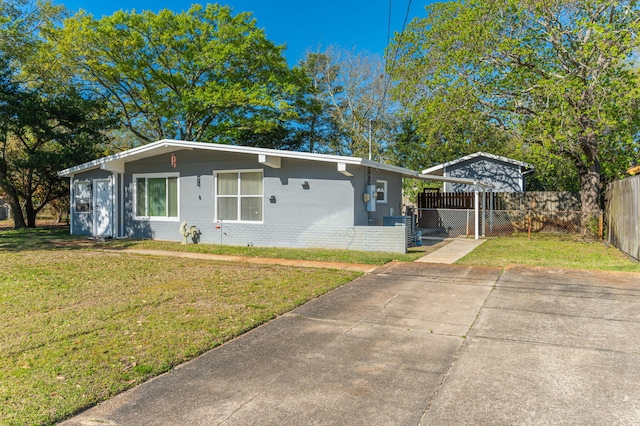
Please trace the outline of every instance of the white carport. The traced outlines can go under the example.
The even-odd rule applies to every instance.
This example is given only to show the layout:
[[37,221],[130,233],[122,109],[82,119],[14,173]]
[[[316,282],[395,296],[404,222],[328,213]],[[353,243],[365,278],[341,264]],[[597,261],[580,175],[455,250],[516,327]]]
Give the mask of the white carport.
[[433,175],[428,175],[417,173],[413,174],[407,174],[405,177],[429,181],[434,181],[456,183],[460,184],[473,185],[474,189],[474,214],[476,226],[475,227],[475,239],[479,239],[480,235],[480,226],[476,225],[480,223],[480,212],[479,193],[482,192],[482,236],[485,236],[486,191],[488,190],[492,190],[493,186],[479,180],[462,178],[448,177]]

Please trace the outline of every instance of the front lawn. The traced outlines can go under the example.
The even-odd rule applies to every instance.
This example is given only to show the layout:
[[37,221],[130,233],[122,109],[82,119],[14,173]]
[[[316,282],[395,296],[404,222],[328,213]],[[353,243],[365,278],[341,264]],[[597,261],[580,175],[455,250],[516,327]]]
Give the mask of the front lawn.
[[420,247],[411,247],[407,253],[371,252],[344,250],[318,249],[301,249],[243,246],[231,246],[215,244],[182,244],[178,242],[146,240],[123,239],[100,241],[80,236],[71,236],[67,227],[53,226],[34,229],[10,230],[13,222],[5,221],[0,221],[0,249],[13,249],[23,247],[60,247],[64,245],[69,249],[87,248],[122,249],[128,248],[135,249],[160,250],[215,254],[318,261],[337,262],[376,265],[382,265],[394,260],[411,262],[445,245],[446,241],[442,242],[432,241]]
[[146,240],[124,240],[106,241],[99,246],[106,248],[123,248],[178,251],[187,252],[262,257],[301,260],[308,260],[377,265],[382,265],[394,260],[411,262],[431,251],[435,250],[443,244],[410,248],[408,253],[369,252],[359,251],[324,249],[299,249],[245,246],[230,246],[214,244],[182,244],[177,242]]
[[45,230],[2,230],[0,234],[0,366],[0,424],[15,425],[53,423],[163,372],[307,301],[356,278],[358,273],[335,270],[310,269],[131,255],[83,248],[80,242],[57,231]]

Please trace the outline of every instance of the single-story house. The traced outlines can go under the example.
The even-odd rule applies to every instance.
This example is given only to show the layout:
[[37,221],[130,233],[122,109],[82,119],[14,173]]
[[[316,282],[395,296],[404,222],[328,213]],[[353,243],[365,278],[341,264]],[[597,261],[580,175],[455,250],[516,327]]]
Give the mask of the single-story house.
[[59,176],[70,177],[71,234],[116,238],[123,237],[183,241],[180,227],[183,221],[200,229],[200,242],[213,244],[321,248],[339,248],[360,250],[405,252],[410,237],[404,226],[382,226],[386,218],[402,216],[402,177],[417,177],[418,173],[407,169],[360,158],[175,140],[161,140],[60,171]]
[[[439,176],[455,178],[479,180],[492,186],[494,192],[524,192],[526,188],[525,183],[525,175],[533,171],[533,165],[505,157],[483,152],[477,152],[442,164],[431,167],[422,171],[423,175]],[[474,192],[473,186],[466,184],[454,182],[444,182],[444,192]]]

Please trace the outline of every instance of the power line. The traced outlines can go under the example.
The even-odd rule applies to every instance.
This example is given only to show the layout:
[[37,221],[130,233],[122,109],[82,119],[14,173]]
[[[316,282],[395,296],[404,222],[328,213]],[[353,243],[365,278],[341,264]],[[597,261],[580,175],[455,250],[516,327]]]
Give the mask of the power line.
[[[393,55],[391,65],[388,69],[387,76],[387,81],[386,81],[382,98],[382,103],[385,100],[390,82],[390,76],[394,69],[397,61],[398,49],[398,45],[396,44]],[[413,0],[409,0],[407,6],[405,16],[401,30],[397,38],[400,41],[406,28],[407,23],[410,13],[411,5]],[[387,37],[387,47],[389,47],[390,43],[391,22],[392,4],[392,0],[389,0],[388,22]],[[384,68],[387,69],[386,63]],[[386,61],[386,54],[385,56],[385,63]]]
[[392,0],[389,0],[388,19],[387,38],[387,46],[389,45],[390,41],[391,22],[392,8]]

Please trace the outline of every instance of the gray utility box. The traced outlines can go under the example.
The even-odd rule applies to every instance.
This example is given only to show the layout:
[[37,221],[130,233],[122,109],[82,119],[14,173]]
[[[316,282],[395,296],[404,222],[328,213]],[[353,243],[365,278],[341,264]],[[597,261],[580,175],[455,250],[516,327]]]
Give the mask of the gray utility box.
[[413,216],[384,216],[383,219],[383,226],[395,226],[403,224],[406,224],[407,241],[409,245],[413,245],[415,243],[414,239],[415,233],[415,228],[414,223]]

